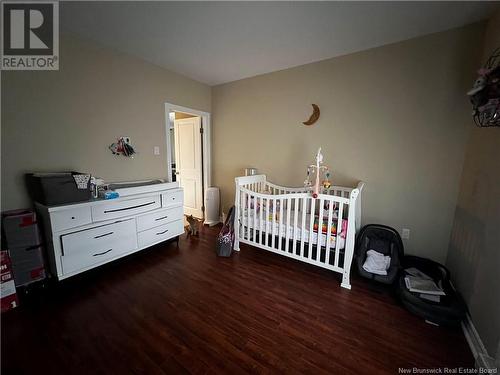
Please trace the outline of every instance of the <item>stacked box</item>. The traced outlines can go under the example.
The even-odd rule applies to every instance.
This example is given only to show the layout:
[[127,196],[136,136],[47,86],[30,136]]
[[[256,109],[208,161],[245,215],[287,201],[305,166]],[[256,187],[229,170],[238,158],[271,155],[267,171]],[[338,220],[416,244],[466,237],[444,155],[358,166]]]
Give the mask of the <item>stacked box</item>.
[[42,240],[36,218],[35,212],[30,210],[16,210],[3,213],[2,217],[2,221],[4,236],[9,252],[16,286],[24,286],[33,282],[44,279],[46,275],[45,271]]
[[14,281],[11,268],[11,262],[7,251],[2,250],[0,253],[1,260],[0,261],[1,272],[0,277],[0,302],[1,312],[5,312],[18,306],[18,300]]

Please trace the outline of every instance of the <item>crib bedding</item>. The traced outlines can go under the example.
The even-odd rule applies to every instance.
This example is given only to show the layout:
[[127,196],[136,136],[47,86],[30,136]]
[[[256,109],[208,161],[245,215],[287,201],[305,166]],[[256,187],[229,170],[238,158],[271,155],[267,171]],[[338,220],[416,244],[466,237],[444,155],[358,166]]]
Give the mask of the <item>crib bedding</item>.
[[[285,238],[288,230],[288,235],[290,240],[296,238],[299,242],[302,237],[302,227],[305,227],[304,234],[304,242],[309,244],[311,215],[306,213],[304,226],[302,222],[302,211],[298,209],[297,216],[297,223],[295,223],[295,214],[294,209],[290,210],[290,225],[286,226],[287,218],[287,209],[283,209],[281,231],[283,238]],[[261,227],[260,220],[260,213],[259,211],[254,219],[255,210],[251,208],[249,213],[247,208],[243,209],[242,225],[245,227],[253,231],[255,225],[256,231],[259,231]],[[262,231],[268,234],[273,234],[273,223],[275,236],[280,233],[280,225],[279,220],[273,222],[269,216],[263,213],[262,222]],[[330,248],[335,250],[337,236],[333,234],[330,237]],[[322,232],[320,235],[321,246],[326,247],[327,233]],[[345,239],[342,233],[339,237],[339,249],[344,249],[345,245]],[[312,236],[312,243],[316,245],[318,242],[318,235],[317,231],[313,231]]]

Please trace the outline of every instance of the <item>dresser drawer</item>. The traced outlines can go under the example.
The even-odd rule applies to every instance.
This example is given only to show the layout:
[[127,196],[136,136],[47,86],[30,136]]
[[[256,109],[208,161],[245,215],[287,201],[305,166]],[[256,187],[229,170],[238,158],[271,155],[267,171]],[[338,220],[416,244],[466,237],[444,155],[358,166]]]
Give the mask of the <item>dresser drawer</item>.
[[50,219],[52,227],[52,231],[55,232],[91,223],[91,211],[90,207],[75,207],[53,212],[50,213]]
[[168,207],[178,205],[182,205],[183,201],[183,192],[182,190],[178,190],[176,191],[164,193],[162,195],[162,206],[164,207]]
[[62,265],[64,273],[70,273],[90,266],[129,252],[137,248],[136,224],[134,219],[128,220],[68,234],[61,236],[62,248]]
[[139,232],[165,224],[173,221],[178,220],[183,218],[183,206],[174,207],[157,211],[137,217],[137,229]]
[[108,203],[99,204],[92,207],[92,217],[94,221],[100,221],[114,219],[122,217],[134,215],[156,209],[161,207],[160,194],[148,197],[131,199],[127,200],[111,201]]
[[142,248],[168,239],[174,237],[183,233],[183,220],[176,220],[176,221],[159,226],[148,230],[144,231],[138,233],[138,244],[140,248]]

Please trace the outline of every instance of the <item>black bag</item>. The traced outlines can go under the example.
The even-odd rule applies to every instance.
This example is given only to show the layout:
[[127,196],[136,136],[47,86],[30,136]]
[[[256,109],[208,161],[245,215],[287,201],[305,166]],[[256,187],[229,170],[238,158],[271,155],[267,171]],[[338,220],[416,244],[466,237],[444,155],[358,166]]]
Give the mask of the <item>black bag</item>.
[[232,206],[230,209],[226,219],[221,230],[218,235],[216,247],[216,252],[218,256],[226,257],[230,257],[233,249],[234,241],[234,224],[235,206]]

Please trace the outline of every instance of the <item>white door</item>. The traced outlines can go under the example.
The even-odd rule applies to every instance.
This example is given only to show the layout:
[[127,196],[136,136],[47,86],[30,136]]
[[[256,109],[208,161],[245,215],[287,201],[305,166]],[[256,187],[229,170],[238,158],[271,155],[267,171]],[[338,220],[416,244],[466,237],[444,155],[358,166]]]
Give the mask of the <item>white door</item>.
[[203,213],[202,209],[203,203],[202,180],[202,157],[201,134],[201,117],[192,117],[190,118],[175,120],[174,125],[175,150],[177,179],[184,190],[184,208],[185,214],[194,216],[198,218],[203,218]]

